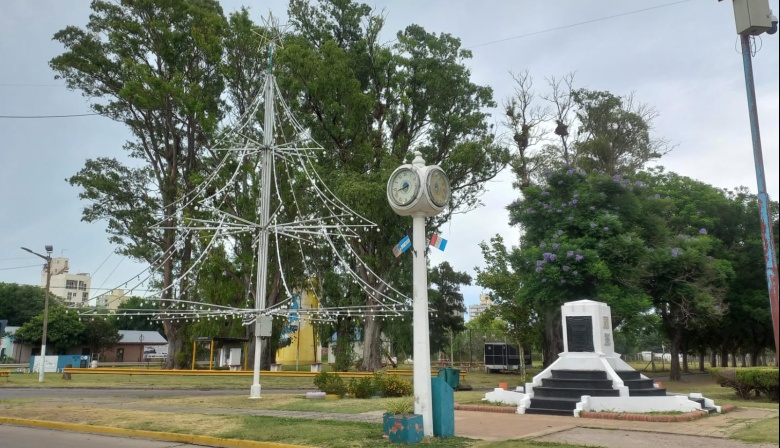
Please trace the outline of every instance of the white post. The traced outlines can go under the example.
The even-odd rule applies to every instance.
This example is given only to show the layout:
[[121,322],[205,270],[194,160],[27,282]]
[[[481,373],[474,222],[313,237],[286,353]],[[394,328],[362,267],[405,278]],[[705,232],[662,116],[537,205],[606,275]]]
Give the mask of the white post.
[[428,293],[425,233],[425,214],[416,212],[413,216],[413,353],[414,364],[413,369],[414,403],[414,413],[423,415],[423,427],[425,436],[433,436],[432,403],[430,352],[429,336]]
[[[274,142],[273,74],[269,63],[264,90],[264,100],[265,104],[263,134],[263,144],[261,160],[261,183],[260,224],[258,242],[257,267],[257,280],[255,300],[255,306],[257,310],[255,325],[255,340],[253,382],[250,391],[250,398],[260,398],[261,388],[259,377],[261,364],[262,350],[260,332],[260,319],[261,313],[266,307],[267,260],[268,256],[269,222],[269,215],[271,184],[272,147]],[[272,45],[268,51],[273,51]]]

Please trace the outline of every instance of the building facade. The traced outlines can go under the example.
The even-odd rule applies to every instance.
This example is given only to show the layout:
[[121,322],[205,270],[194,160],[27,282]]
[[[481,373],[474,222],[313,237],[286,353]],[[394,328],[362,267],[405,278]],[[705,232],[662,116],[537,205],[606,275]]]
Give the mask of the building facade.
[[[52,258],[51,265],[51,273],[50,290],[51,294],[62,298],[67,306],[89,306],[89,296],[91,285],[91,276],[87,273],[81,273],[71,274],[69,271],[69,258],[57,257],[59,258]],[[44,265],[41,274],[41,286],[45,288],[47,279],[46,265]]]
[[482,293],[480,296],[480,304],[476,305],[470,305],[468,313],[469,313],[469,319],[475,319],[492,305],[492,301],[487,294]]
[[95,303],[96,307],[106,309],[110,312],[115,312],[119,306],[125,303],[129,298],[123,289],[114,289],[95,297]]

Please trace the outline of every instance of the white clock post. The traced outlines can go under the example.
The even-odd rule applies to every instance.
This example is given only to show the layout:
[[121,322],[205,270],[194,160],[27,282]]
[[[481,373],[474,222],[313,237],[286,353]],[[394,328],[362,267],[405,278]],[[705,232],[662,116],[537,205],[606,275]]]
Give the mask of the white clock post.
[[415,158],[411,164],[402,165],[393,172],[388,182],[387,189],[388,202],[396,213],[403,216],[412,216],[413,220],[413,324],[413,357],[414,413],[422,415],[424,436],[433,436],[433,424],[428,310],[428,290],[425,233],[425,219],[439,214],[449,202],[451,194],[450,185],[446,175],[438,165],[426,166],[420,152],[415,152]]

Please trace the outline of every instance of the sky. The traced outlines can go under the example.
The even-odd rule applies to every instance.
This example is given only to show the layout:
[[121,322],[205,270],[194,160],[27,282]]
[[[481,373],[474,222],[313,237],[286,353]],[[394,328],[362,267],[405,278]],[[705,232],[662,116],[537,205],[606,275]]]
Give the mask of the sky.
[[[654,122],[653,137],[667,139],[675,149],[659,162],[668,170],[723,188],[746,186],[757,192],[742,61],[731,2],[708,0],[481,0],[388,0],[365,3],[385,13],[387,40],[409,24],[418,24],[431,32],[452,34],[474,53],[467,63],[475,83],[490,86],[499,105],[514,92],[511,74],[528,70],[541,93],[546,78],[575,73],[575,86],[625,95],[633,92],[637,100],[655,107],[660,115]],[[130,135],[122,125],[98,116],[30,119],[9,117],[90,113],[86,98],[65,88],[47,64],[64,49],[51,39],[54,33],[69,25],[84,26],[90,13],[88,0],[0,0],[0,281],[39,285],[42,260],[20,250],[21,245],[44,254],[44,245],[54,245],[53,256],[69,257],[71,271],[92,274],[92,297],[127,284],[146,267],[114,253],[102,223],[81,222],[81,212],[86,203],[79,199],[79,189],[65,182],[92,157],[126,158],[122,146]],[[521,230],[509,226],[506,206],[519,196],[511,187],[512,175],[507,170],[488,184],[482,207],[468,213],[454,215],[439,233],[449,241],[445,251],[431,250],[431,264],[447,261],[456,269],[475,276],[475,268],[484,265],[478,244],[500,233],[508,244],[517,245]],[[771,198],[778,198],[778,73],[778,34],[757,37],[753,64],[767,188]],[[285,23],[287,1],[222,0],[226,15],[246,4],[256,23],[270,11]],[[476,285],[462,288],[466,305],[476,304],[482,288]],[[778,15],[778,0],[769,0],[770,8]],[[498,125],[500,106],[490,119]]]

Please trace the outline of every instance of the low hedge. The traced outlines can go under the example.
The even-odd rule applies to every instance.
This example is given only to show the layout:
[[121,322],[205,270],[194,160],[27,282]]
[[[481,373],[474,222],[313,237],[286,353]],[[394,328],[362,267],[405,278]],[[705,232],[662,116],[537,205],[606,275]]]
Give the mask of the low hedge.
[[369,398],[373,396],[392,397],[408,396],[413,394],[413,388],[410,382],[395,375],[386,375],[383,373],[376,373],[372,376],[352,379],[347,383],[336,373],[320,372],[314,379],[314,385],[327,394],[332,394],[344,396],[347,392],[356,398]]
[[762,393],[766,395],[771,401],[778,402],[780,390],[779,382],[780,380],[780,372],[777,368],[755,367],[748,368],[711,368],[710,372],[716,382],[723,387],[733,388],[741,399],[749,399],[754,392],[757,398]]

